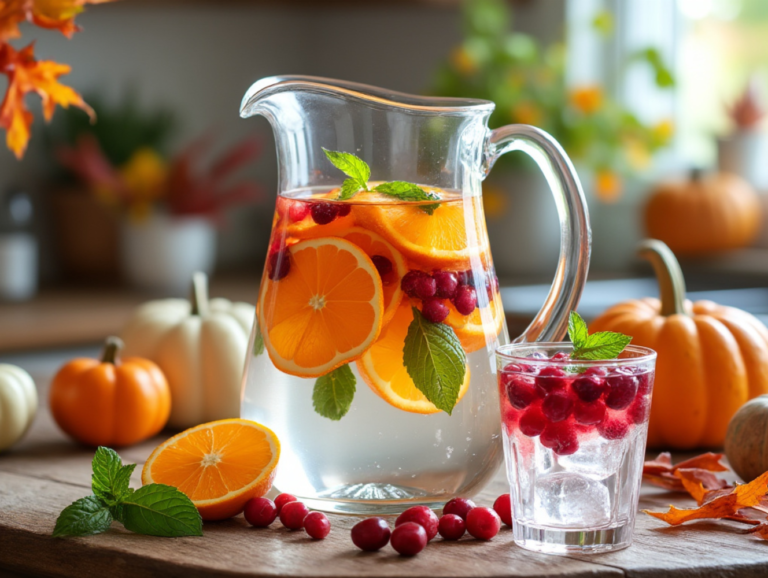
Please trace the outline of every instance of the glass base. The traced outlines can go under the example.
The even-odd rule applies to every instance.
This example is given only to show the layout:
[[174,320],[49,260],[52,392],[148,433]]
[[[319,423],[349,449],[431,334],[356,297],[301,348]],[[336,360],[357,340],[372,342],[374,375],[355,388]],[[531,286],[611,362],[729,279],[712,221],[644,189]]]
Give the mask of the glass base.
[[513,525],[514,540],[517,545],[528,550],[551,554],[568,554],[579,553],[588,554],[619,550],[628,547],[632,542],[633,529],[630,523],[620,526],[609,528],[586,530],[537,527],[521,524],[515,521]]
[[296,496],[311,509],[327,512],[358,515],[396,515],[413,506],[424,505],[434,509],[441,509],[447,501],[446,497],[431,497],[421,489],[389,484],[367,483],[336,487],[316,496]]

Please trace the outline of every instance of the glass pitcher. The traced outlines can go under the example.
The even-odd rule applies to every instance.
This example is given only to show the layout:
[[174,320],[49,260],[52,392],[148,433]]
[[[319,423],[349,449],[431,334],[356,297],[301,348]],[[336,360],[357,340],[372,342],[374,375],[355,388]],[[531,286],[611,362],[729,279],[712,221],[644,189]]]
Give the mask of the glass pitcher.
[[275,132],[279,173],[279,194],[244,375],[241,415],[274,429],[283,448],[274,486],[320,510],[361,514],[393,514],[417,504],[439,507],[455,496],[473,496],[492,478],[503,458],[494,350],[509,339],[488,243],[480,185],[499,156],[511,150],[523,150],[537,162],[555,196],[561,228],[561,254],[552,288],[540,312],[518,341],[557,341],[565,336],[569,311],[576,308],[587,273],[590,249],[590,231],[585,200],[572,165],[557,142],[536,127],[516,125],[490,131],[486,124],[495,104],[482,100],[416,97],[349,82],[302,76],[281,76],[256,81],[243,98],[241,116],[264,115]]

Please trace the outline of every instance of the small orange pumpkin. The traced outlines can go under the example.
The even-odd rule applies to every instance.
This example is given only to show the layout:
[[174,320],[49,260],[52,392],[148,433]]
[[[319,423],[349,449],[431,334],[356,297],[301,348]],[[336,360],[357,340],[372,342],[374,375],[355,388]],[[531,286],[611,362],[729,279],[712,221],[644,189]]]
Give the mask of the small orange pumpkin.
[[742,178],[734,174],[720,173],[704,176],[697,170],[693,170],[688,181],[673,181],[660,184],[651,195],[645,209],[645,224],[648,235],[664,242],[678,255],[701,254],[745,247],[753,243],[759,233],[762,216],[760,200],[753,188]]
[[589,325],[592,331],[617,331],[633,337],[633,344],[648,347],[657,351],[656,378],[653,392],[648,441],[649,446],[679,449],[722,446],[730,419],[740,407],[750,399],[768,393],[768,328],[748,312],[704,300],[693,303],[685,299],[684,279],[678,263],[669,247],[656,239],[641,243],[639,255],[653,264],[659,282],[661,299],[647,298],[628,301],[611,307]]
[[171,405],[170,391],[165,377],[159,367],[152,362],[141,358],[127,358],[120,362],[117,357],[123,341],[115,337],[109,337],[100,360],[85,358],[74,359],[63,366],[54,377],[51,387],[49,399],[53,417],[62,430],[75,439],[87,445],[116,447],[132,445],[156,434],[164,427],[169,417]]

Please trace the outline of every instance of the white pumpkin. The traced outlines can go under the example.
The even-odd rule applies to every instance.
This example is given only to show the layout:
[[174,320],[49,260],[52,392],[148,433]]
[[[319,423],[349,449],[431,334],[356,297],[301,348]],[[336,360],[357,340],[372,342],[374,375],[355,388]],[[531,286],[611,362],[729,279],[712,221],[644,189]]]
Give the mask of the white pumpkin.
[[37,410],[38,398],[35,383],[27,372],[20,368],[9,364],[0,364],[0,452],[9,448],[22,438],[33,422]]
[[207,300],[207,277],[198,271],[193,278],[191,302],[183,299],[168,299],[148,302],[140,306],[129,321],[121,335],[125,345],[122,355],[143,357],[156,363],[164,372],[171,390],[172,406],[168,425],[173,428],[183,429],[214,420],[239,417],[242,378],[249,337],[256,309],[250,304],[218,298]]

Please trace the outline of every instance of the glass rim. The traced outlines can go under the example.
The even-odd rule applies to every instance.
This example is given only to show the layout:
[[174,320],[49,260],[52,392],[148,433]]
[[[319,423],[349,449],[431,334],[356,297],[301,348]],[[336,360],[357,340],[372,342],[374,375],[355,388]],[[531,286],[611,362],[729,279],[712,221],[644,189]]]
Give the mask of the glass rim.
[[496,349],[495,354],[497,358],[536,366],[543,365],[568,367],[573,366],[600,366],[604,365],[619,366],[631,366],[656,360],[657,352],[649,348],[630,344],[623,350],[638,354],[638,356],[626,358],[617,358],[605,360],[578,360],[569,358],[562,360],[540,359],[515,355],[514,352],[524,349],[539,348],[548,348],[573,349],[573,344],[569,342],[529,342],[525,343],[514,343],[501,346]]

